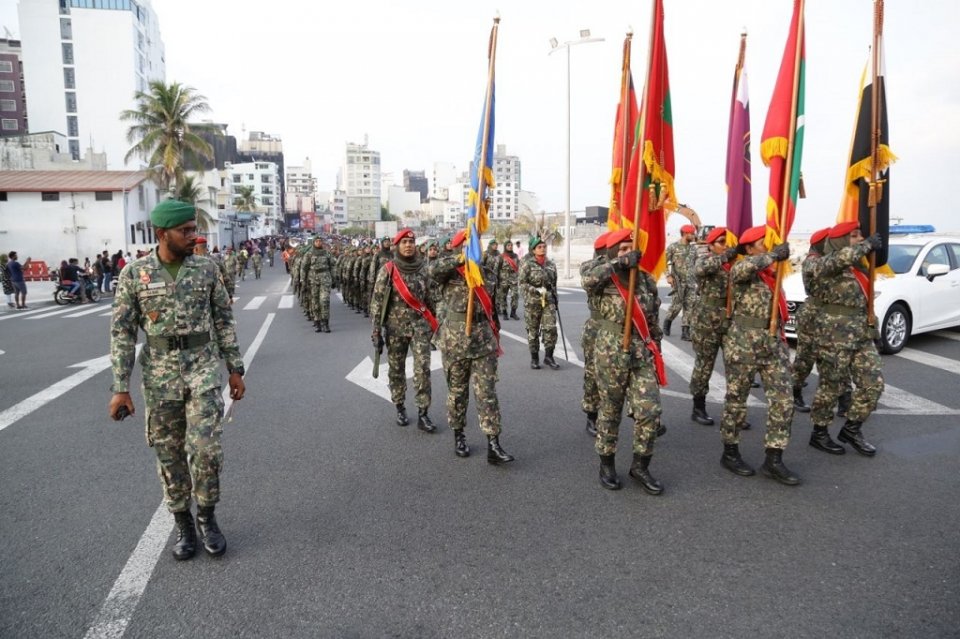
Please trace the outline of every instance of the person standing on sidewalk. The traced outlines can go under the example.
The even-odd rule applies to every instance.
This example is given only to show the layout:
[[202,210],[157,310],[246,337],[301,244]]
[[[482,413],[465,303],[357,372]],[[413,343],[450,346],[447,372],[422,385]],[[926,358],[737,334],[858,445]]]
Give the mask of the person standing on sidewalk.
[[13,301],[14,288],[11,281],[10,272],[8,268],[9,258],[8,254],[0,254],[0,280],[2,280],[2,287],[3,293],[7,298],[7,305],[15,310],[16,306]]
[[138,331],[142,329],[146,336],[140,357],[143,373],[147,444],[155,450],[166,506],[176,520],[177,539],[172,552],[177,560],[190,559],[196,552],[197,535],[190,509],[191,497],[196,499],[200,540],[208,553],[217,557],[226,551],[226,542],[213,513],[220,498],[219,477],[223,459],[221,444],[223,409],[219,360],[223,357],[229,372],[230,395],[234,402],[244,398],[244,369],[228,294],[217,265],[207,258],[192,255],[197,240],[196,209],[188,203],[167,199],[154,208],[150,216],[159,243],[155,251],[130,263],[120,274],[113,309],[111,332],[112,395],[108,410],[111,418],[117,421],[136,411],[130,393],[130,380],[135,360]]
[[8,255],[9,260],[7,264],[7,270],[9,271],[10,281],[14,291],[15,307],[18,309],[27,309],[26,302],[27,288],[23,272],[23,268],[31,263],[31,258],[27,258],[26,262],[22,266],[18,261],[18,255],[16,251],[11,251]]

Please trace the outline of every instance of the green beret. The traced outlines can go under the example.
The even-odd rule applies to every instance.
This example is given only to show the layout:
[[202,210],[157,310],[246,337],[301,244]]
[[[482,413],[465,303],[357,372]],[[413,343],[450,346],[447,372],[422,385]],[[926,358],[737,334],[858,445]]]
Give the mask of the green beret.
[[194,206],[188,203],[173,199],[169,199],[158,203],[150,213],[150,221],[155,228],[169,229],[196,219],[196,210]]
[[528,250],[533,251],[536,246],[545,242],[538,236],[530,238],[528,245]]

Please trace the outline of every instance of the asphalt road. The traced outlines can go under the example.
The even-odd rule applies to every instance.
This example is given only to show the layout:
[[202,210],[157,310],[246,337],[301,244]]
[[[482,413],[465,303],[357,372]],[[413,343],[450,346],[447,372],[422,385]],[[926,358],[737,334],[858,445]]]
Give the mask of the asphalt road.
[[[884,357],[888,396],[864,430],[881,451],[875,458],[828,456],[809,447],[810,418],[797,414],[785,462],[805,480],[797,489],[761,477],[738,478],[721,468],[718,429],[691,423],[684,368],[692,353],[675,331],[666,351],[669,381],[663,399],[667,435],[658,442],[651,469],[667,486],[663,497],[649,497],[627,477],[629,444],[617,454],[626,489],[608,493],[597,484],[597,462],[580,410],[582,367],[563,361],[561,371],[529,371],[522,322],[506,321],[498,390],[505,424],[501,443],[518,461],[503,468],[489,466],[472,407],[466,433],[475,455],[457,459],[445,418],[443,370],[433,371],[435,435],[393,425],[393,409],[367,378],[370,323],[333,298],[332,334],[316,334],[287,295],[280,265],[240,284],[236,308],[242,349],[248,353],[247,393],[224,432],[223,498],[217,514],[229,544],[225,557],[176,562],[170,554],[172,518],[163,512],[152,452],[144,443],[142,398],[136,393],[137,416],[119,424],[106,419],[110,374],[101,358],[109,352],[109,318],[87,306],[65,310],[40,304],[48,294],[39,283],[32,288],[33,312],[0,316],[0,637],[622,637],[944,637],[960,635],[960,464],[960,331],[912,339],[907,357]],[[578,334],[587,313],[582,292],[566,288],[559,299],[572,357],[582,358]],[[749,462],[762,462],[763,389],[759,389],[742,448]],[[719,419],[721,404],[709,400],[708,411]]]

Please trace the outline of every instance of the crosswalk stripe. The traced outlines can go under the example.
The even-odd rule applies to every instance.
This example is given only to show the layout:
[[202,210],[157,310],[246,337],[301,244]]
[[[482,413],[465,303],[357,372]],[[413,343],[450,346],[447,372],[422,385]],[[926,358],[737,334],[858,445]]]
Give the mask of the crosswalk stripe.
[[282,295],[279,302],[278,307],[279,309],[292,308],[294,304],[294,295]]
[[256,310],[260,308],[260,307],[266,299],[266,296],[256,296],[251,299],[243,309],[244,310]]
[[95,305],[95,307],[83,310],[75,313],[69,314],[64,317],[69,318],[73,318],[91,314],[96,313],[99,311],[103,311],[104,307],[99,305]]
[[65,313],[68,313],[74,310],[71,306],[66,308],[60,309],[42,314],[33,316],[26,319],[34,320],[37,319],[41,319]]
[[939,337],[948,339],[956,341],[960,341],[960,333],[943,330],[933,332],[932,335]]
[[[683,380],[688,382],[691,377],[695,363],[694,357],[688,355],[682,350],[664,339],[661,344],[665,365],[680,376]],[[710,391],[706,399],[710,401],[723,404],[725,400],[726,389],[725,376],[715,370],[710,379]],[[753,396],[748,395],[748,406],[760,406],[764,404]],[[690,397],[688,393],[683,393],[683,397]],[[668,375],[668,385],[670,380]]]
[[960,361],[924,352],[919,350],[909,348],[905,348],[895,356],[955,374],[960,376]]
[[112,309],[98,315],[102,317],[111,316],[112,314]]
[[960,410],[951,408],[885,383],[884,391],[880,398],[879,403],[887,408],[874,411],[879,414],[937,415],[960,415]]
[[0,318],[1,321],[17,318],[22,318],[41,313],[49,312],[51,307],[46,306],[41,308],[31,309],[21,312],[15,311],[11,311]]

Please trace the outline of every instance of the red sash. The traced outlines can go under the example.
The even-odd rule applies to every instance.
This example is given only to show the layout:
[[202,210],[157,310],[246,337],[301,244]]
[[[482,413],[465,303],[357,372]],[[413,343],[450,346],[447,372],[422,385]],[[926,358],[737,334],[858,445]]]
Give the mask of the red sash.
[[[646,318],[643,312],[640,300],[634,295],[634,303],[632,307],[632,322],[634,327],[638,332],[648,350],[653,356],[657,378],[660,386],[667,386],[667,380],[662,355],[655,341],[650,338],[650,333]],[[615,274],[612,279],[625,303],[627,302],[627,293],[626,289],[620,282],[618,277]]]
[[514,272],[518,272],[518,267],[516,261],[508,256],[508,254],[504,253],[501,254],[504,259],[509,265]]
[[778,291],[775,290],[776,286],[776,278],[775,273],[771,270],[771,266],[759,271],[758,275],[776,297],[779,309],[779,316],[781,320],[781,326],[780,335],[782,340],[786,341],[785,333],[782,328],[783,324],[787,321],[788,316],[787,303],[782,288]]
[[[493,309],[493,303],[486,289],[482,286],[476,286],[473,290],[486,316],[490,326],[496,339],[497,347],[496,351],[499,358],[504,352],[500,346],[500,338],[499,331],[494,320]],[[458,273],[465,278],[465,267],[460,265],[457,269]]]
[[400,296],[407,305],[423,317],[429,323],[432,332],[436,332],[438,327],[438,323],[435,317],[426,305],[413,295],[402,278],[399,271],[393,262],[389,261],[385,265],[386,270],[391,277],[394,287]]
[[865,297],[869,300],[869,294],[868,294],[870,282],[869,281],[868,276],[858,269],[854,267],[850,267],[851,271],[858,283]]

